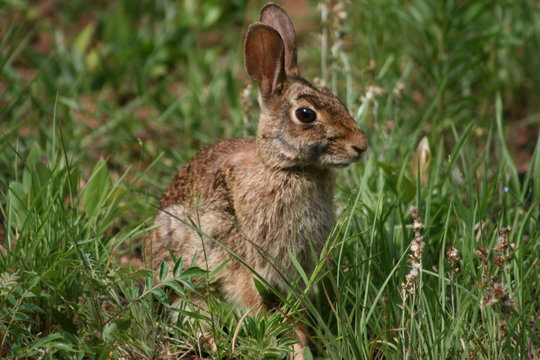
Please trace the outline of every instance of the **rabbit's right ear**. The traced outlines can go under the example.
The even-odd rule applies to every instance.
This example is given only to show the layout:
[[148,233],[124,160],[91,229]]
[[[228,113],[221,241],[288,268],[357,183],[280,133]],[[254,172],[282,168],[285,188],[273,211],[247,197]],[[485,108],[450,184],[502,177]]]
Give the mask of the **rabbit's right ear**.
[[284,43],[279,33],[273,27],[260,23],[254,23],[249,28],[246,37],[244,50],[245,54],[245,64],[248,75],[258,84],[262,97],[268,97],[285,80],[284,63]]

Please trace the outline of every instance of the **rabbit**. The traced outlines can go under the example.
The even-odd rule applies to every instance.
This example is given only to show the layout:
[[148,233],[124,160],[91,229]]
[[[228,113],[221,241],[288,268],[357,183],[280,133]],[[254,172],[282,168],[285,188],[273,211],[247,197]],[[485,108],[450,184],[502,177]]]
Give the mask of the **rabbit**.
[[[160,205],[162,210],[156,217],[154,227],[145,240],[145,259],[150,267],[157,268],[162,261],[171,261],[171,253],[184,259],[184,264],[193,264],[205,269],[212,270],[229,261],[219,273],[218,290],[227,300],[245,308],[256,308],[264,303],[254,284],[254,272],[280,292],[286,293],[297,272],[288,252],[293,254],[307,273],[313,270],[312,254],[321,252],[327,237],[336,223],[333,199],[334,170],[356,162],[367,148],[366,136],[340,100],[329,91],[314,86],[301,76],[298,68],[295,30],[287,12],[276,3],[269,3],[260,10],[260,21],[249,25],[244,45],[245,67],[250,78],[258,84],[258,102],[261,110],[256,139],[238,139],[224,140],[202,149],[182,167],[161,198]],[[307,329],[304,324],[297,329],[297,343],[294,347],[294,359],[302,359],[302,350],[308,345]]]

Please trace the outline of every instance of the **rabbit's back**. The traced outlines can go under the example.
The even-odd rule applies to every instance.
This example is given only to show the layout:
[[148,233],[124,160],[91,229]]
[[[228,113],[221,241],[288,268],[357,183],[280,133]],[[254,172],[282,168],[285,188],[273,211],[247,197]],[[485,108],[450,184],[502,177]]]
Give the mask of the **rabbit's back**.
[[213,199],[221,197],[227,198],[227,194],[223,193],[223,182],[227,166],[236,158],[242,158],[247,160],[256,156],[255,145],[255,139],[232,139],[221,141],[211,146],[205,147],[199,150],[197,154],[187,163],[183,165],[174,179],[163,194],[160,203],[162,210],[172,205],[180,204],[192,206],[194,201],[205,199]]

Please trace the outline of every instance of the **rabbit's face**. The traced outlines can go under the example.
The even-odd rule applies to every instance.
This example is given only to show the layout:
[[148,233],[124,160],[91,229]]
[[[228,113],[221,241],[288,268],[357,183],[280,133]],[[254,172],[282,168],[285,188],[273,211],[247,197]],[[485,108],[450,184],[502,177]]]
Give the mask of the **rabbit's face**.
[[367,149],[366,138],[344,106],[334,95],[323,89],[318,89],[305,80],[301,78],[297,63],[296,37],[293,25],[285,11],[276,4],[270,4],[261,9],[260,22],[253,23],[248,29],[244,49],[246,70],[248,74],[259,86],[259,103],[262,109],[258,130],[258,151],[261,159],[272,167],[285,168],[304,166],[320,168],[346,166],[358,160],[361,153]]
[[259,124],[258,135],[260,144],[265,144],[264,148],[272,152],[274,158],[278,158],[283,167],[297,166],[339,167],[348,165],[358,160],[367,147],[366,135],[359,129],[356,123],[343,104],[332,94],[324,89],[316,88],[305,80],[296,78],[285,81],[282,88],[277,91],[270,98],[260,98],[262,114]]

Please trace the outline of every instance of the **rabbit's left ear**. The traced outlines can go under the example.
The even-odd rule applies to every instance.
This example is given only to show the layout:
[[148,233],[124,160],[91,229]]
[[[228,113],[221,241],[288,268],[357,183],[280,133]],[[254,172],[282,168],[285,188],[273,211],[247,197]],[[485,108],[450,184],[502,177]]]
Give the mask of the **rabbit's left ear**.
[[272,95],[277,88],[279,88],[285,79],[284,66],[284,44],[278,32],[272,27],[262,23],[254,23],[249,28],[246,37],[244,50],[245,54],[245,64],[248,75],[259,85],[261,95],[266,98]]
[[299,77],[300,75],[297,63],[296,37],[293,25],[286,11],[280,6],[274,3],[270,3],[261,8],[260,18],[260,22],[270,26],[277,30],[283,40],[285,49],[285,73],[287,77]]

